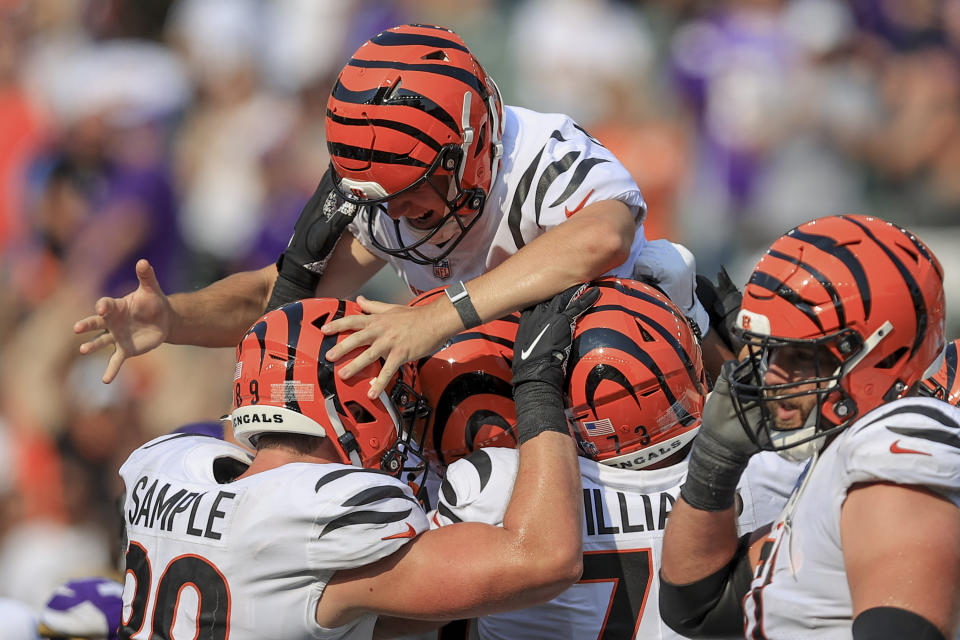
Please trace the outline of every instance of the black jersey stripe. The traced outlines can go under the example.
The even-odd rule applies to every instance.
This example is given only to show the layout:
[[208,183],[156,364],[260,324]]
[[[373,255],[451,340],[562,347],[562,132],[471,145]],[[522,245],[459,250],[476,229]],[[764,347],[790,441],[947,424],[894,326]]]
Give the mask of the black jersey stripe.
[[455,490],[446,477],[442,482],[440,487],[440,491],[443,496],[445,501],[453,506],[457,506],[457,495]]
[[910,355],[915,354],[925,340],[928,321],[924,297],[918,283],[903,263],[884,243],[880,242],[870,230],[858,220],[853,218],[845,218],[862,229],[865,234],[886,254],[900,274],[907,287],[913,302],[916,324],[916,329]]
[[415,504],[419,504],[416,499],[404,492],[401,487],[393,485],[382,485],[367,488],[355,494],[343,502],[341,506],[347,507],[367,505],[382,501],[386,501],[396,499],[401,499],[409,501]]
[[887,411],[858,427],[858,431],[884,419],[900,415],[909,414],[919,414],[941,424],[946,428],[960,432],[960,424],[951,418],[938,408],[924,404],[916,403],[908,403],[908,404],[895,407],[893,410]]
[[393,164],[427,168],[429,165],[406,154],[400,154],[333,142],[328,142],[328,148],[331,156],[347,158],[364,162],[383,164]]
[[510,383],[483,371],[470,371],[454,378],[443,390],[434,407],[433,416],[433,441],[436,448],[436,453],[442,465],[447,464],[440,445],[450,417],[459,404],[468,397],[479,394],[498,395],[512,400],[512,387]]
[[810,321],[816,325],[820,332],[825,331],[813,308],[815,304],[802,298],[798,293],[781,281],[769,274],[759,271],[754,271],[749,280],[749,284],[754,284],[770,291],[785,300],[804,314]]
[[886,426],[885,428],[894,433],[904,436],[924,439],[946,445],[955,448],[960,449],[960,435],[956,431],[960,426],[956,423],[951,427],[945,423],[941,422],[944,426],[955,430],[951,433],[940,429],[921,429],[909,427],[900,427]]
[[366,119],[348,118],[340,116],[328,110],[327,115],[328,118],[340,124],[347,126],[355,126],[366,127],[370,125],[394,130],[409,136],[428,146],[435,151],[440,152],[441,146],[439,143],[419,129],[406,124],[390,120],[382,119]]
[[315,486],[315,491],[319,492],[321,488],[334,481],[346,476],[357,473],[361,473],[365,474],[372,473],[378,473],[380,472],[370,469],[355,467],[347,467],[326,473],[318,480]]
[[462,519],[453,513],[453,511],[445,504],[442,501],[438,506],[438,510],[439,514],[445,517],[454,523],[462,522]]
[[480,490],[483,491],[487,485],[492,474],[492,461],[488,453],[482,449],[478,449],[465,458],[475,469],[478,475],[480,483]]
[[[394,89],[391,93],[390,87],[379,87],[371,89],[355,91],[347,88],[339,81],[333,86],[332,97],[341,102],[351,104],[363,104],[397,106],[405,106],[415,108],[427,114],[441,122],[455,133],[459,134],[460,128],[455,118],[436,102],[421,94],[401,88]],[[350,126],[353,122],[341,122]],[[332,116],[329,109],[326,115]]]
[[794,228],[788,235],[802,242],[813,245],[820,250],[833,256],[842,262],[850,272],[856,283],[858,291],[863,302],[865,319],[869,319],[872,306],[872,300],[870,284],[860,260],[845,246],[838,245],[836,240],[830,237],[806,233]]
[[320,538],[334,531],[348,526],[370,524],[386,524],[403,521],[412,513],[413,507],[409,509],[398,511],[353,511],[329,521],[318,536]]
[[771,249],[767,253],[773,257],[792,263],[809,273],[816,279],[827,292],[834,304],[834,308],[838,318],[838,326],[846,326],[846,312],[843,303],[843,301],[836,288],[826,275],[811,265],[798,259],[778,251]]
[[345,66],[360,68],[393,69],[400,71],[407,71],[428,73],[446,76],[459,81],[468,86],[483,97],[487,94],[486,89],[481,81],[473,74],[461,68],[446,64],[408,63],[393,61],[365,60],[353,58]]
[[600,146],[604,146],[598,139],[591,135],[588,131],[574,121],[573,126],[586,136],[594,143]]
[[433,47],[442,49],[449,48],[461,51],[470,54],[470,51],[463,45],[455,41],[437,36],[430,36],[422,34],[410,33],[399,33],[388,30],[380,33],[371,40],[376,45],[391,47],[404,46],[414,46]]
[[593,168],[600,164],[609,162],[609,159],[599,158],[584,158],[577,166],[570,181],[562,193],[550,206],[555,207],[566,201],[569,197],[579,189],[586,177]]
[[522,218],[522,208],[523,204],[526,199],[534,179],[543,153],[546,147],[543,147],[536,155],[533,160],[522,175],[516,187],[508,216],[508,227],[518,250],[526,244],[522,236],[520,225]]
[[580,151],[570,151],[561,158],[549,164],[540,175],[535,193],[535,220],[537,225],[540,226],[540,221],[542,205],[544,199],[549,188],[561,175],[567,171],[580,156]]

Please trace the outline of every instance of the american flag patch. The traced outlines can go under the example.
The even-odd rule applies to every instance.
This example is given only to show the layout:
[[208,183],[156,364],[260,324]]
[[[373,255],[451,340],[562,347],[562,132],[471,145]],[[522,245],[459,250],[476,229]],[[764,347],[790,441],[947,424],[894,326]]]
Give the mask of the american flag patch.
[[582,421],[582,425],[587,435],[594,437],[605,435],[612,435],[616,432],[609,417],[608,418],[595,421]]
[[242,362],[238,361],[235,365],[235,370],[233,380],[236,381],[241,377],[242,371]]

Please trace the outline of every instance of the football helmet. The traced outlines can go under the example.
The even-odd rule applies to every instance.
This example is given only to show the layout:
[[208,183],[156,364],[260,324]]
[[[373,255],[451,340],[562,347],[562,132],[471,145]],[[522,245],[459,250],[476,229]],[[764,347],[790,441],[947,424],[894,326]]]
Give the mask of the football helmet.
[[270,432],[302,434],[329,438],[344,464],[399,473],[408,452],[409,423],[423,406],[415,389],[412,368],[407,364],[392,378],[385,391],[373,401],[367,397],[370,381],[380,373],[380,363],[372,363],[356,375],[344,380],[335,373],[359,354],[359,348],[334,363],[326,359],[326,352],[351,332],[326,335],[319,330],[325,323],[346,315],[363,313],[355,302],[332,299],[308,299],[291,303],[264,315],[250,328],[238,346],[234,383],[234,407],[230,415],[237,441],[254,448],[259,435]]
[[943,363],[939,371],[932,376],[922,380],[918,386],[918,391],[920,395],[938,398],[956,406],[960,407],[960,378],[957,374],[958,358],[958,347],[960,340],[955,340],[947,344],[944,354]]
[[[875,217],[845,215],[820,218],[796,227],[775,241],[757,264],[744,291],[742,306],[735,327],[749,347],[749,354],[732,373],[731,396],[743,426],[761,448],[775,450],[788,459],[804,460],[819,450],[826,438],[849,425],[857,416],[905,394],[912,385],[937,371],[944,344],[945,315],[942,266],[927,246],[907,229]],[[766,382],[772,351],[787,347],[805,354],[814,377],[774,384]],[[816,405],[800,428],[778,430],[774,423],[774,402],[815,394]]]
[[[412,437],[435,470],[442,474],[447,465],[479,448],[493,446],[513,448],[517,446],[516,417],[511,384],[513,351],[520,315],[515,313],[454,335],[440,350],[416,363],[418,382],[424,401],[431,408],[428,415],[424,411],[414,424]],[[425,293],[411,301],[410,306],[424,305],[443,295],[443,287]]]
[[[384,253],[420,264],[439,263],[457,246],[479,218],[496,177],[502,152],[503,110],[499,90],[458,35],[444,27],[409,24],[385,30],[361,46],[339,74],[329,98],[326,119],[326,135],[336,187],[343,198],[358,205],[372,205],[364,212],[373,246]],[[426,184],[432,185],[448,209],[436,226],[425,231],[414,229],[401,220],[393,220],[396,247],[384,246],[372,233],[375,216],[385,216],[390,199]],[[449,190],[443,194],[430,178],[449,176]],[[401,222],[415,239],[407,244],[401,237]],[[420,250],[426,244],[443,246],[428,256]]]
[[707,388],[707,381],[698,340],[687,318],[662,292],[652,286],[628,279],[607,277],[593,282],[600,290],[600,298],[578,320],[567,365],[568,418],[583,456],[611,466],[640,469],[662,461],[685,446],[697,433]]

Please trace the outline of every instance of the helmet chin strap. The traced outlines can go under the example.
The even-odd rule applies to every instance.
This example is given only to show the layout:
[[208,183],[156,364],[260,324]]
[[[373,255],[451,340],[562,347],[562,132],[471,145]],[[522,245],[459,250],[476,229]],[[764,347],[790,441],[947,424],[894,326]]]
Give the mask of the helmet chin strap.
[[[347,433],[338,415],[332,396],[325,398],[326,411],[339,443],[341,437]],[[352,465],[358,467],[363,467],[362,462],[358,452],[355,450],[345,451]]]

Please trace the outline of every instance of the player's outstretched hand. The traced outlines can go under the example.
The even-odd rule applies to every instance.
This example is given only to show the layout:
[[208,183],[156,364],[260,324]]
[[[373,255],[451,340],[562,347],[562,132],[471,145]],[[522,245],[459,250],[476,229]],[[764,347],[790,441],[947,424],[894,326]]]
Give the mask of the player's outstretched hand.
[[[729,508],[734,502],[737,483],[751,457],[761,449],[745,430],[735,409],[730,391],[730,377],[738,364],[735,360],[724,363],[718,379],[704,406],[700,431],[695,439],[689,465],[687,480],[680,493],[690,505],[698,509],[708,511],[719,511]],[[754,407],[748,411],[747,420],[753,423],[759,420],[759,407]]]
[[357,300],[364,314],[350,315],[333,321],[323,326],[322,331],[327,335],[347,331],[354,331],[327,352],[327,360],[336,361],[357,348],[366,345],[370,345],[339,371],[340,378],[348,379],[382,357],[384,362],[379,375],[374,379],[368,392],[370,399],[376,398],[386,387],[394,373],[406,362],[430,355],[443,345],[449,336],[437,328],[433,311],[430,306],[412,307],[373,301],[358,295]]
[[142,354],[155,348],[164,342],[169,334],[173,311],[166,295],[160,287],[153,269],[147,260],[141,258],[136,265],[136,271],[139,282],[138,288],[122,298],[101,297],[94,306],[95,314],[81,319],[74,324],[74,332],[78,334],[96,331],[101,333],[80,345],[80,352],[85,355],[111,345],[115,345],[115,350],[109,361],[102,379],[103,383],[110,383],[116,376],[125,359]]

